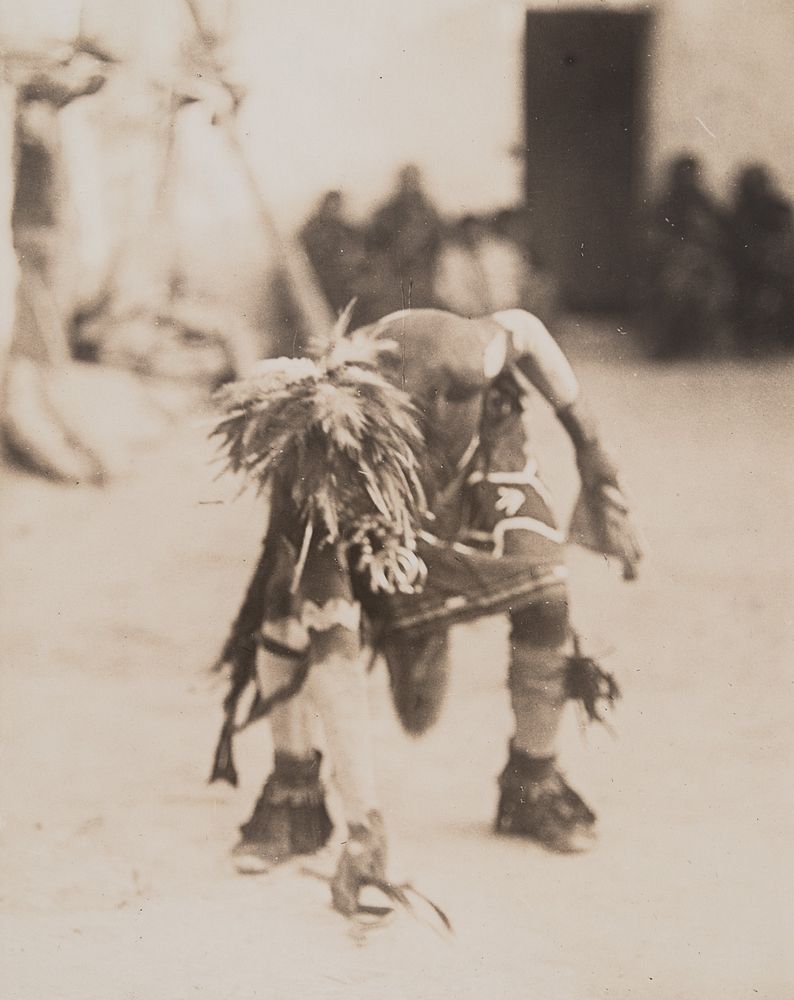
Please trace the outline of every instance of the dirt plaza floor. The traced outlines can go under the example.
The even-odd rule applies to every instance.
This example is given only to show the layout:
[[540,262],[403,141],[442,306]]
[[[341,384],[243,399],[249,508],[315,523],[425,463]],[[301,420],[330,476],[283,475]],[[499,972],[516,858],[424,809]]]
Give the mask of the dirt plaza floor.
[[[574,617],[591,650],[616,672],[625,696],[612,720],[616,732],[580,731],[573,712],[564,724],[563,762],[570,779],[600,813],[600,839],[592,853],[574,857],[550,856],[528,843],[495,838],[490,831],[509,730],[505,624],[497,618],[456,630],[454,679],[442,721],[420,742],[405,737],[393,716],[382,666],[373,672],[371,689],[383,799],[396,878],[407,878],[447,910],[456,932],[449,940],[404,913],[361,940],[330,907],[328,886],[293,863],[265,878],[235,875],[227,854],[270,766],[267,724],[260,724],[239,739],[240,789],[206,785],[224,689],[208,670],[242,594],[263,530],[262,509],[213,478],[204,424],[191,418],[138,460],[133,474],[103,490],[65,487],[6,472],[2,500],[0,783],[0,995],[7,1000],[253,1000],[259,998],[590,1000],[780,1000],[794,995],[792,872],[794,857],[794,651],[792,647],[794,503],[794,364],[658,366],[623,357],[609,363],[588,361],[583,350],[576,367],[618,457],[645,531],[648,554],[637,583],[622,584],[617,567],[594,555],[570,551]],[[570,451],[549,414],[536,414],[542,461],[565,510],[573,503],[574,477]],[[315,862],[319,872],[332,869],[331,855]]]

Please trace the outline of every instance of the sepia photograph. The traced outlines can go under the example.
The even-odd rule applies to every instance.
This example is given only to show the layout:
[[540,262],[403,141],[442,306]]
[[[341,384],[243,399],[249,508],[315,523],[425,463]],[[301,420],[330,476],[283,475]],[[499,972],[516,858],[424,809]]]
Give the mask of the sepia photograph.
[[38,1000],[788,1000],[794,989],[794,3],[777,0],[0,0],[0,999]]

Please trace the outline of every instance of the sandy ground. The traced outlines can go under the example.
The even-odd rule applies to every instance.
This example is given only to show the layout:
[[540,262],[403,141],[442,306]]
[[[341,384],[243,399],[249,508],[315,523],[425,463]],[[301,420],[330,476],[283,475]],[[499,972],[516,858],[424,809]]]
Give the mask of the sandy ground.
[[[777,1000],[794,996],[792,873],[794,726],[792,599],[794,463],[790,460],[794,366],[655,369],[626,359],[610,366],[586,362],[578,366],[617,450],[644,521],[650,552],[641,581],[622,585],[616,568],[591,555],[571,553],[576,618],[592,646],[618,674],[626,695],[615,720],[618,738],[565,723],[564,758],[569,775],[599,810],[601,839],[592,854],[573,858],[548,856],[530,844],[494,838],[489,831],[509,727],[503,623],[490,620],[457,632],[457,669],[443,721],[420,743],[405,739],[393,719],[381,670],[372,677],[383,792],[397,875],[408,877],[449,912],[457,933],[449,942],[404,914],[360,943],[329,905],[327,886],[292,867],[262,879],[234,875],[227,853],[268,769],[267,725],[248,732],[239,742],[240,790],[206,785],[222,692],[206,671],[238,601],[262,532],[262,513],[251,499],[229,503],[229,488],[212,482],[201,427],[183,426],[137,464],[134,476],[103,491],[63,488],[10,473],[2,498],[2,619],[0,993],[7,1000],[180,1000],[184,998],[459,998]],[[572,473],[559,430],[552,429],[546,450],[560,496],[571,499]]]

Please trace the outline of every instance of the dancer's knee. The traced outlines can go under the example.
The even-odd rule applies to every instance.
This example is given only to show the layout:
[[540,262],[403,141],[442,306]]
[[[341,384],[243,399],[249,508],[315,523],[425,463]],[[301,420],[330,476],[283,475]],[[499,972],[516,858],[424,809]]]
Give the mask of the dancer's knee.
[[556,599],[552,601],[540,601],[511,614],[511,639],[513,643],[548,648],[556,648],[562,646],[568,637],[569,625],[568,605],[566,600]]

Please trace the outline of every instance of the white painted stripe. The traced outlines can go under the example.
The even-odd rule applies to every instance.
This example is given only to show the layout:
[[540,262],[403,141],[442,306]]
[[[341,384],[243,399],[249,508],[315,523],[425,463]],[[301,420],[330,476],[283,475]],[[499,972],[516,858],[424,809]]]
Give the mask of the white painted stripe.
[[479,434],[475,434],[472,438],[464,452],[461,456],[457,463],[457,467],[458,471],[463,471],[471,460],[479,447],[480,443],[480,438]]
[[561,531],[537,519],[529,517],[514,517],[500,520],[493,531],[502,535],[511,530],[527,530],[545,537],[561,544],[565,542],[565,536]]
[[535,490],[551,512],[554,510],[554,500],[549,490],[537,474],[528,482]]
[[467,482],[473,484],[483,481],[495,484],[534,484],[537,479],[538,466],[534,459],[530,459],[522,470],[490,472],[486,473],[475,471],[468,477]]
[[562,532],[534,518],[526,517],[511,517],[498,522],[493,531],[495,545],[494,550],[494,555],[500,557],[504,554],[504,543],[506,532],[513,530],[526,530],[560,544],[565,543],[565,537]]
[[492,540],[493,535],[491,531],[482,530],[471,528],[466,528],[464,531],[465,537],[472,538],[482,541]]
[[374,328],[374,332],[375,336],[379,336],[383,332],[388,329],[389,325],[399,320],[407,318],[411,311],[408,309],[402,309],[386,315],[377,321]]
[[359,603],[347,601],[343,598],[332,598],[320,605],[310,599],[306,599],[302,602],[300,623],[306,630],[327,631],[337,625],[353,632],[358,632],[360,625],[360,617],[361,611]]
[[488,344],[485,349],[483,355],[483,373],[487,379],[492,380],[498,376],[504,367],[507,359],[507,332],[503,328]]
[[494,313],[492,318],[510,333],[517,356],[526,360],[522,371],[557,411],[574,401],[579,393],[578,381],[566,357],[541,320],[532,314],[520,309],[511,309]]
[[484,473],[480,471],[475,471],[466,479],[469,486],[483,481],[497,485],[503,485],[517,484],[528,485],[532,487],[552,512],[554,508],[554,501],[550,492],[538,475],[538,466],[535,459],[530,458],[523,470],[511,472],[494,472]]
[[[467,555],[473,554],[478,555],[491,555],[491,553],[476,547],[467,545],[462,542],[453,542],[452,545],[453,550],[461,553]],[[485,540],[492,544],[493,541],[492,535],[488,534]]]

